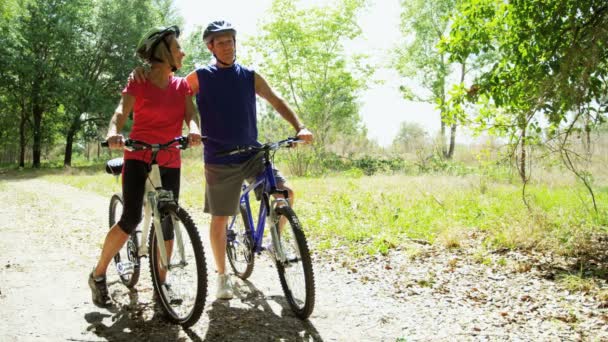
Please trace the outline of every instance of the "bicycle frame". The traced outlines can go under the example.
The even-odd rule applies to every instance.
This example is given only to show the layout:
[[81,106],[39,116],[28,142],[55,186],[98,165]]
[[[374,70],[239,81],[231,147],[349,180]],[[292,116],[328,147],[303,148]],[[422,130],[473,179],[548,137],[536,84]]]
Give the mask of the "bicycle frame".
[[[148,147],[152,152],[152,158],[146,182],[143,201],[144,215],[142,231],[141,231],[143,239],[140,239],[138,249],[138,257],[146,256],[150,253],[147,243],[147,237],[149,233],[151,220],[154,220],[154,226],[157,227],[154,232],[158,241],[164,243],[158,243],[159,249],[160,263],[161,269],[170,269],[167,253],[164,241],[159,204],[161,202],[170,202],[177,205],[173,197],[173,192],[162,189],[162,181],[160,175],[160,169],[156,159],[157,154],[164,145],[158,144],[153,144]],[[181,230],[175,229],[176,250],[180,253],[181,262],[177,265],[185,265],[185,255],[183,245],[183,239],[181,235]],[[173,227],[177,226],[178,222],[176,217],[171,216]]]
[[[260,254],[264,249],[262,242],[267,216],[270,216],[272,241],[276,257],[281,261],[285,261],[285,256],[281,246],[278,242],[278,221],[275,211],[269,209],[278,206],[289,205],[287,199],[287,191],[277,189],[274,175],[268,152],[265,152],[264,170],[261,174],[257,176],[255,181],[248,185],[243,184],[240,200],[240,204],[246,205],[247,213],[247,217],[245,218],[252,229],[252,236],[254,243],[254,252]],[[260,209],[258,215],[257,226],[254,225],[251,209],[249,194],[260,185],[264,188],[260,200]],[[276,198],[270,203],[269,196],[276,193],[283,194],[285,198]],[[234,224],[236,215],[229,224],[231,229]]]

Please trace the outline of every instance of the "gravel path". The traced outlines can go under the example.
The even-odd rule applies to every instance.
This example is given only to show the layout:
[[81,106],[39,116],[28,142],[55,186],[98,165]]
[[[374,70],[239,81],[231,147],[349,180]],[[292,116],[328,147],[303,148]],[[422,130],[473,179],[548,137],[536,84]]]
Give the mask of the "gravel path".
[[[117,277],[109,272],[110,293],[118,305],[110,311],[92,305],[86,278],[99,253],[107,228],[107,198],[67,186],[34,179],[23,180],[1,180],[0,185],[0,252],[0,341],[223,341],[411,341],[424,340],[451,341],[522,340],[608,340],[608,312],[601,298],[592,294],[570,293],[559,287],[550,275],[551,271],[539,266],[522,267],[521,265],[543,265],[542,257],[510,253],[487,256],[506,267],[497,267],[474,261],[476,256],[465,248],[452,252],[425,245],[417,245],[417,257],[412,259],[405,250],[396,250],[386,257],[372,258],[353,264],[337,251],[314,256],[317,297],[315,309],[309,321],[302,321],[294,317],[283,298],[275,268],[266,256],[259,258],[250,281],[236,281],[236,298],[227,302],[214,299],[215,280],[214,267],[209,263],[210,282],[205,311],[199,322],[189,330],[166,323],[152,302],[152,289],[147,267],[142,267],[142,276],[134,292],[115,282]],[[189,209],[207,245],[208,218],[199,211]],[[206,245],[207,261],[211,262],[210,247]],[[597,279],[598,287],[606,287],[605,280]]]

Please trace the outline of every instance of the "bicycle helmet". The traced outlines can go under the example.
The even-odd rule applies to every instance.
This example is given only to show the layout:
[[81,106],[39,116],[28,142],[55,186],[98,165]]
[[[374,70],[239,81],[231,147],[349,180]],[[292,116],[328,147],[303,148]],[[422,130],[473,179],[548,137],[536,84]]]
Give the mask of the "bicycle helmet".
[[[175,26],[161,27],[156,27],[146,32],[140,40],[137,46],[136,51],[137,56],[148,62],[165,62],[153,56],[156,48],[160,42],[164,43],[168,51],[171,51],[169,44],[164,38],[169,35],[174,34],[177,39],[180,34],[179,26]],[[174,72],[177,68],[170,62],[170,64]]]
[[206,44],[210,43],[216,35],[223,33],[231,33],[236,38],[236,30],[232,24],[228,22],[223,20],[214,21],[209,24],[205,30],[203,34],[203,39]]

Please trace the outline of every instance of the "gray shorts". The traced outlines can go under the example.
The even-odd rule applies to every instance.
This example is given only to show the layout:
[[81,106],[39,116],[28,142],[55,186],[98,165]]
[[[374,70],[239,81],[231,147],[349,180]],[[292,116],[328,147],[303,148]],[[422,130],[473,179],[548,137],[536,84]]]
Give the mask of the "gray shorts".
[[[205,203],[204,212],[209,213],[214,216],[231,216],[238,213],[239,202],[242,186],[245,180],[249,182],[254,181],[256,176],[264,171],[264,166],[263,153],[259,154],[247,161],[240,164],[231,164],[227,165],[215,164],[205,164],[205,177],[206,181],[205,194]],[[278,170],[273,168],[274,174],[278,186],[286,183],[286,180]]]

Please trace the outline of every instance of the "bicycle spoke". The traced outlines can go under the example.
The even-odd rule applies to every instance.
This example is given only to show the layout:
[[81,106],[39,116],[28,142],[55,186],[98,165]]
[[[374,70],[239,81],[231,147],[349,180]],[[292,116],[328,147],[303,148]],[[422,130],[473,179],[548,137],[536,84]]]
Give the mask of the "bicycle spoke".
[[235,274],[242,279],[246,279],[251,275],[254,265],[253,243],[252,236],[252,232],[249,227],[246,208],[241,205],[240,213],[233,218],[232,223],[227,229],[227,254],[229,262]]
[[[203,309],[206,295],[206,266],[201,242],[196,228],[189,217],[184,216],[179,219],[173,219],[170,225],[163,224],[163,232],[165,239],[169,238],[164,244],[171,253],[167,257],[169,261],[168,271],[164,272],[160,269],[160,250],[156,234],[151,234],[151,254],[150,263],[157,299],[162,308],[172,321],[187,326],[194,324],[201,314]],[[187,215],[184,211],[180,210],[180,215]]]
[[287,218],[287,222],[278,235],[278,239],[283,256],[282,260],[276,259],[277,268],[283,289],[287,300],[296,315],[301,318],[307,318],[312,312],[314,305],[315,290],[314,289],[314,275],[311,261],[305,236],[300,225],[291,208],[285,207],[276,210]]
[[[114,262],[119,278],[124,285],[130,288],[134,287],[138,281],[140,272],[140,268],[138,252],[138,232],[136,229],[129,237],[127,241],[114,257]],[[121,195],[116,194],[112,196],[110,203],[109,218],[109,224],[110,228],[114,226],[114,224],[118,222],[122,214],[123,208],[123,203]]]

